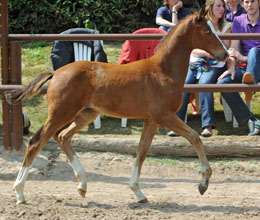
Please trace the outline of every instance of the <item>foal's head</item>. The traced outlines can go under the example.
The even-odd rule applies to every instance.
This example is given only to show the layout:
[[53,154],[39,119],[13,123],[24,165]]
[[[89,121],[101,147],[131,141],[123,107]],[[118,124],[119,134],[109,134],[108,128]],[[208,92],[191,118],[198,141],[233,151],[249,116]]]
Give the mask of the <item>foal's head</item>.
[[195,16],[193,21],[195,25],[194,26],[194,30],[192,36],[192,45],[193,49],[199,48],[204,50],[208,52],[215,57],[220,61],[224,61],[227,57],[228,56],[228,52],[225,46],[222,41],[221,41],[217,35],[211,22],[206,20],[205,16],[208,12],[204,10],[206,9],[204,8],[199,11],[199,12],[197,16]]

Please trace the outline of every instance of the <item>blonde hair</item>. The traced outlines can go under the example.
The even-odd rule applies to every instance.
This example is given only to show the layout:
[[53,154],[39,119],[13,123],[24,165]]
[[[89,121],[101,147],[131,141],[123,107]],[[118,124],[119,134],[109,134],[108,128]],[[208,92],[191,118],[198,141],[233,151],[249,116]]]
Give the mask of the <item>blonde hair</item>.
[[[213,6],[215,2],[215,0],[206,0],[206,6],[205,8],[207,12],[206,16],[205,16],[207,20],[208,20],[212,21],[213,19]],[[223,3],[224,4],[225,12],[222,18],[219,19],[218,24],[219,30],[222,31],[225,21],[226,5],[224,0],[221,0]]]

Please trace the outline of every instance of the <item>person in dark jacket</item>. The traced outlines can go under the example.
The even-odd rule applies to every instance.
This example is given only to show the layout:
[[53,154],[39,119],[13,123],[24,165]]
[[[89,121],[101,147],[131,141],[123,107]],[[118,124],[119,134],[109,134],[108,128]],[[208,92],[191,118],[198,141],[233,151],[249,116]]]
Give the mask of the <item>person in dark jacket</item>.
[[[85,41],[55,41],[53,46],[52,51],[50,56],[53,70],[54,71],[63,66],[70,63],[74,62],[74,53],[73,42],[76,42],[81,43],[86,45],[92,49],[91,61],[106,62],[107,62],[107,57],[103,49],[103,47],[100,40],[87,40]],[[61,34],[99,34],[99,31],[91,29],[79,28],[72,28],[60,33]]]

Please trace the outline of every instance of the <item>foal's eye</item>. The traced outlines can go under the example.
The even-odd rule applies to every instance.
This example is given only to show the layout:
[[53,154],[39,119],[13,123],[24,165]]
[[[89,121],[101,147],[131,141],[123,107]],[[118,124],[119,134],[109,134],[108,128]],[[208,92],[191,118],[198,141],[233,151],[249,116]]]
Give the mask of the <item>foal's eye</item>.
[[207,34],[210,34],[210,30],[205,30],[206,35]]

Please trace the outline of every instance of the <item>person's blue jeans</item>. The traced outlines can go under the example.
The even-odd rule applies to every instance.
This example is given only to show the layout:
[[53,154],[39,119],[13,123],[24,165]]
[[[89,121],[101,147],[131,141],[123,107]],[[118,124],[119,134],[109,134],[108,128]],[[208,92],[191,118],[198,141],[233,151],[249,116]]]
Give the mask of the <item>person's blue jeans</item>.
[[[214,116],[214,97],[212,92],[208,92],[210,93],[199,93],[200,97],[201,115],[202,128],[209,126],[215,127]],[[197,74],[197,70],[191,70],[189,67],[185,82],[185,84],[194,84],[198,81],[199,84],[209,84],[216,83],[218,78],[226,69],[226,67],[220,68],[210,67],[212,68],[209,68],[208,72],[204,73],[200,76],[199,80],[196,78]],[[177,114],[184,122],[187,111],[187,106],[189,102],[190,93],[183,93],[183,104],[177,113]]]
[[[217,82],[218,84],[233,83],[241,83],[242,81],[243,75],[245,72],[249,72],[253,74],[254,77],[256,82],[258,83],[260,78],[260,49],[258,48],[253,48],[249,51],[248,55],[248,59],[247,66],[246,70],[238,68],[236,70],[235,74],[235,78],[236,79],[232,80],[230,75],[222,79]],[[240,125],[241,124],[245,123],[253,116],[252,114],[242,99],[239,93],[221,93],[223,97],[232,110],[233,114]]]
[[161,29],[165,31],[170,32],[172,29],[172,27],[159,26],[159,29]]
[[245,72],[249,72],[253,74],[255,81],[257,84],[260,80],[260,48],[253,48],[249,51],[248,56],[247,67]]

